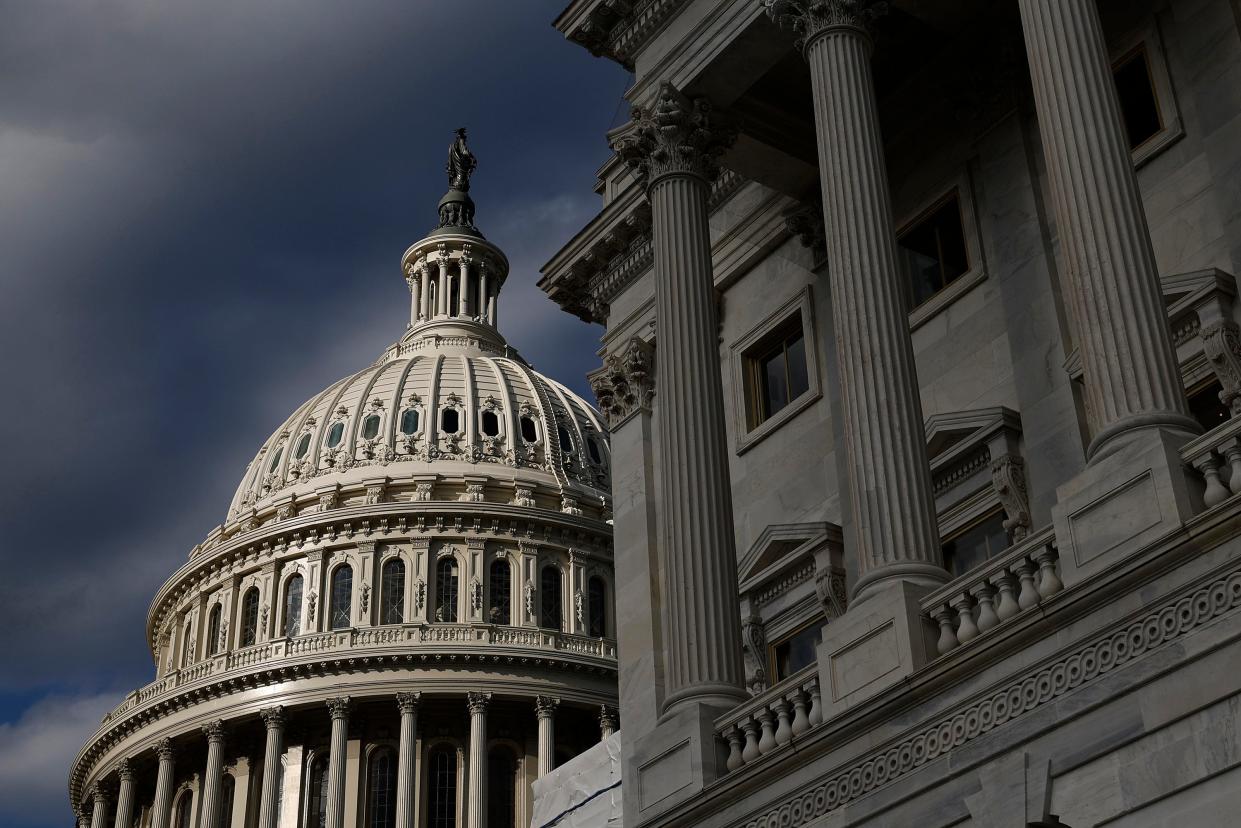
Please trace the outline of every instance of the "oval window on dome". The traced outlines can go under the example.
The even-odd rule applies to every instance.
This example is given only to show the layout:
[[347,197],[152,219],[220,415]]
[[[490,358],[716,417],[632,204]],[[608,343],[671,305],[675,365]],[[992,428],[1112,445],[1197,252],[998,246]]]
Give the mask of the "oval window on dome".
[[268,473],[270,474],[275,472],[279,465],[282,455],[282,447],[275,452],[269,465]]
[[330,448],[334,448],[339,445],[343,437],[344,427],[344,422],[338,422],[333,424],[328,433],[326,444]]
[[373,414],[364,419],[363,425],[363,439],[373,439],[377,437],[380,424],[380,418],[378,414]]
[[573,450],[573,444],[568,430],[562,425],[557,425],[557,431],[560,449],[563,451],[570,452]]
[[415,409],[408,409],[403,413],[401,421],[401,432],[406,435],[412,435],[417,432],[419,424],[419,412]]
[[587,438],[587,446],[589,455],[592,461],[596,464],[601,464],[602,460],[601,453],[597,442],[594,437]]
[[499,419],[495,412],[490,410],[482,411],[481,419],[482,423],[482,430],[485,435],[491,437],[499,436]]
[[536,425],[533,419],[527,415],[520,418],[520,427],[523,440],[527,443],[536,443],[538,440],[538,434]]
[[456,409],[444,409],[441,414],[441,430],[448,434],[456,434],[459,428],[459,415]]
[[311,434],[308,432],[301,437],[295,449],[295,458],[299,460],[305,457],[309,449],[311,437]]

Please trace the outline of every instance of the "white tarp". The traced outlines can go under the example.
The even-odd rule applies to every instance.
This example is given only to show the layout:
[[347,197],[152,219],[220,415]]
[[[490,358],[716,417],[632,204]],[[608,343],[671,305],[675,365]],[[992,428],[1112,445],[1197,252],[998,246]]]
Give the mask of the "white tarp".
[[533,783],[534,805],[531,828],[622,828],[621,763],[621,740],[618,732]]

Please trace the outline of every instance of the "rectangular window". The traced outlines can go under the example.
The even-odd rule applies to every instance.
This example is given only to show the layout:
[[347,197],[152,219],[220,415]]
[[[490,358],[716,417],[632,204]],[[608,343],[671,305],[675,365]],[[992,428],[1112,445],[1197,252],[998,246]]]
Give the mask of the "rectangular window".
[[1008,548],[1011,544],[1011,538],[1003,526],[1004,514],[1002,510],[998,509],[943,539],[942,549],[945,566],[954,577],[959,576],[982,564],[991,557]]
[[1136,149],[1163,129],[1163,123],[1154,85],[1150,62],[1144,46],[1139,46],[1124,56],[1113,65],[1112,70],[1130,150]]
[[822,640],[822,626],[820,622],[815,621],[780,640],[769,648],[770,664],[773,681],[778,682],[806,667],[817,662],[817,648]]
[[910,309],[919,306],[970,269],[960,202],[957,190],[949,194],[899,235],[897,241],[905,276]]
[[1221,384],[1213,380],[1201,385],[1187,393],[1188,402],[1191,415],[1197,420],[1204,430],[1208,431],[1226,422],[1230,417],[1229,409],[1220,400]]
[[745,356],[747,378],[746,382],[747,414],[749,428],[753,429],[773,416],[809,390],[805,344],[800,315],[795,316],[766,337]]

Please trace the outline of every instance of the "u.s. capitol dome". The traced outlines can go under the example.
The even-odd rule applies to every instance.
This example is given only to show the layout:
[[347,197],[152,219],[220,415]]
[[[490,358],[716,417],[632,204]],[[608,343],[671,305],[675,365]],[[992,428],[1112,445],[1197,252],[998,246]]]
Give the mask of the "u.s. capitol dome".
[[461,134],[449,154],[450,189],[439,204],[440,226],[405,251],[400,267],[410,292],[410,327],[375,362],[304,401],[264,442],[243,475],[226,516],[155,595],[146,624],[156,677],[109,713],[73,762],[68,789],[82,828],[247,828],[465,826],[508,828],[530,822],[530,781],[614,729],[616,681],[607,433],[594,409],[564,386],[536,372],[508,345],[498,329],[499,298],[509,269],[505,255],[476,229],[468,185],[475,162]]

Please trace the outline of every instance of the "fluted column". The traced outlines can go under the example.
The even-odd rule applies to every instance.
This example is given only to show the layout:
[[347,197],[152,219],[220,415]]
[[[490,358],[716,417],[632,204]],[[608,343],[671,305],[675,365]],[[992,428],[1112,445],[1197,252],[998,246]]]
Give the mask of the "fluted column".
[[266,736],[258,828],[275,828],[279,809],[279,797],[281,777],[283,769],[281,760],[284,750],[283,743],[286,720],[284,708],[279,706],[261,709],[260,714],[266,729]]
[[395,822],[396,828],[414,828],[416,817],[414,794],[417,775],[416,764],[417,715],[420,698],[419,693],[397,693],[396,699],[400,713],[400,736],[398,758],[397,785]]
[[119,786],[114,823],[114,828],[130,828],[133,822],[134,786],[133,770],[129,759],[123,759],[118,766]]
[[91,793],[93,801],[93,808],[91,818],[91,828],[105,828],[107,823],[108,801],[107,790],[102,784],[96,783],[93,787]]
[[617,725],[615,709],[602,704],[599,718],[601,734],[601,740],[606,740],[615,733]]
[[448,312],[450,292],[449,287],[449,275],[448,271],[449,261],[446,253],[441,251],[438,264],[437,315],[442,316],[446,316]]
[[331,718],[331,739],[330,744],[326,828],[345,828],[344,817],[348,727],[350,704],[350,697],[338,697],[327,700]]
[[459,315],[468,318],[474,315],[472,304],[470,300],[471,288],[470,263],[471,259],[463,255],[459,261]]
[[421,277],[419,271],[411,266],[406,280],[410,293],[410,318],[409,325],[412,326],[418,323],[421,303],[420,299],[421,289]]
[[537,734],[538,748],[538,776],[542,777],[553,770],[555,766],[554,748],[555,744],[554,726],[555,710],[559,703],[559,698],[544,696],[537,696],[535,700],[536,713],[538,728]]
[[428,266],[424,260],[420,260],[420,276],[422,287],[420,298],[420,316],[422,320],[429,319],[432,313],[431,304],[431,298],[430,271]]
[[486,806],[487,786],[486,711],[491,698],[491,693],[471,692],[468,695],[468,707],[470,715],[470,741],[468,761],[468,801],[466,813],[468,828],[485,828],[487,820]]
[[853,594],[862,598],[881,583],[902,580],[929,587],[947,579],[942,563],[918,384],[897,254],[896,240],[871,67],[871,40],[866,26],[879,3],[874,0],[765,0],[770,16],[798,32],[811,73],[822,196],[828,252],[827,267],[833,309],[852,515],[856,535],[858,572]]
[[1055,216],[1072,287],[1068,292],[1073,306],[1088,402],[1097,431],[1087,452],[1092,463],[1105,454],[1117,438],[1139,429],[1166,427],[1191,434],[1201,431],[1189,415],[1173,346],[1147,222],[1120,113],[1095,0],[1020,0],[1020,9]]
[[153,808],[152,828],[169,828],[174,787],[175,757],[175,751],[171,739],[165,738],[158,745],[156,749],[158,757],[158,767],[155,796]]
[[202,791],[201,821],[204,828],[218,828],[218,818],[223,770],[224,724],[222,720],[215,720],[203,726],[202,730],[207,738],[208,746],[205,776]]
[[728,707],[745,698],[737,593],[735,547],[707,203],[710,184],[718,171],[714,158],[733,137],[733,131],[714,124],[705,99],[690,100],[665,82],[651,111],[634,108],[632,122],[615,139],[616,150],[646,185],[652,212],[656,314],[659,342],[655,361],[662,389],[655,413],[655,427],[662,450],[657,461],[662,485],[658,521],[664,592],[667,693],[664,714],[698,704]]
[[489,278],[485,264],[485,262],[480,262],[478,278],[478,301],[479,305],[478,312],[480,319],[490,324],[494,324],[491,318],[492,302],[490,294]]

